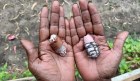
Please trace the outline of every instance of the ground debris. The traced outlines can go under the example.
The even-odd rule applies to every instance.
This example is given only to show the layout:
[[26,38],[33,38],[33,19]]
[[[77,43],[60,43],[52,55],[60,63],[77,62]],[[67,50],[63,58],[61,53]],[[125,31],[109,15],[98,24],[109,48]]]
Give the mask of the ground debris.
[[16,36],[11,34],[8,34],[7,40],[8,39],[10,41],[12,41],[16,39]]
[[34,2],[34,3],[31,8],[31,10],[33,10],[37,4],[37,2]]
[[4,11],[5,9],[8,4],[4,4],[3,9]]
[[13,46],[13,50],[16,55],[17,52],[17,46]]
[[5,51],[9,49],[9,44],[6,44],[6,47],[4,49]]

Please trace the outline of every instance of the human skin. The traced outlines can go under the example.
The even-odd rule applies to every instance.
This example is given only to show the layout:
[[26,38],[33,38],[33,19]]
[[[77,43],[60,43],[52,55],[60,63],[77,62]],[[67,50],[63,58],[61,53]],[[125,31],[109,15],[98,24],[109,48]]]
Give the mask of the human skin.
[[[74,55],[76,63],[76,65],[84,81],[109,81],[111,77],[112,77],[115,75],[122,57],[122,50],[124,42],[128,35],[128,32],[126,31],[118,33],[118,34],[115,39],[113,48],[110,48],[106,40],[105,33],[104,35],[104,30],[100,17],[99,13],[96,8],[94,4],[85,0],[79,0],[79,7],[76,3],[72,6],[73,16],[70,21],[70,26],[72,43],[73,47]],[[98,57],[94,59],[89,58],[87,53],[84,47],[84,42],[83,38],[86,34],[90,34],[90,37],[91,35],[93,39],[98,45],[100,53],[99,57]]]
[[[74,65],[74,60],[72,46],[70,45],[71,41],[69,26],[69,24],[68,20],[64,18],[64,11],[62,5],[61,7],[58,1],[54,1],[52,4],[51,13],[51,18],[49,22],[48,17],[48,15],[49,11],[47,7],[43,7],[40,16],[40,20],[39,37],[39,41],[38,48],[35,48],[34,44],[31,41],[23,39],[22,38],[21,42],[27,53],[29,68],[29,69],[36,78],[39,81],[74,81],[75,78],[74,73],[75,70]],[[51,34],[58,34],[58,36],[62,39],[63,43],[67,50],[67,54],[65,57],[61,57],[61,56],[55,53],[51,47],[49,42],[48,40]],[[68,31],[67,32],[67,33],[64,32]]]
[[[51,19],[49,22],[48,17],[48,8],[44,7],[41,12],[40,18],[39,39],[39,43],[38,48],[35,48],[33,43],[30,41],[23,39],[22,38],[21,42],[23,46],[26,50],[29,64],[29,69],[37,79],[39,81],[74,81],[74,60],[75,58],[76,65],[84,81],[103,81],[109,79],[115,74],[122,57],[122,48],[125,40],[128,34],[128,32],[122,32],[117,35],[115,40],[114,42],[114,46],[111,50],[108,45],[105,38],[104,31],[100,18],[99,14],[97,11],[96,7],[91,3],[86,2],[86,0],[79,0],[80,8],[79,8],[77,4],[74,4],[72,8],[73,13],[73,17],[72,17],[69,22],[68,20],[64,18],[64,14],[63,7],[59,6],[59,2],[58,1],[54,1],[52,5],[51,14]],[[90,34],[98,45],[100,50],[100,55],[98,58],[94,59],[89,58],[84,48],[84,43],[83,38],[86,34]],[[52,49],[48,40],[51,34],[57,34],[62,40],[63,38],[64,45],[67,49],[67,56],[63,57],[60,56],[55,53]],[[81,14],[80,12],[81,9]]]

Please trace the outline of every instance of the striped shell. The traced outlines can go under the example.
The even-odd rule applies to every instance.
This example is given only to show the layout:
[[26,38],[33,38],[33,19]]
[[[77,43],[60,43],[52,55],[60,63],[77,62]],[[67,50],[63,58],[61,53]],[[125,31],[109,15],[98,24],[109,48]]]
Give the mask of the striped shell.
[[93,58],[97,58],[99,55],[100,54],[98,46],[95,42],[89,42],[91,43],[86,43],[85,46],[87,52],[89,57]]

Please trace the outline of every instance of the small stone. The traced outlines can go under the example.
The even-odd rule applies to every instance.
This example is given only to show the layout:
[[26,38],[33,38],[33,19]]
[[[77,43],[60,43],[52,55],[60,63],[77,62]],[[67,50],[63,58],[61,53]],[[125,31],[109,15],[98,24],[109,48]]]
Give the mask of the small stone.
[[15,39],[16,39],[15,35],[9,34],[8,36],[8,40],[11,41]]

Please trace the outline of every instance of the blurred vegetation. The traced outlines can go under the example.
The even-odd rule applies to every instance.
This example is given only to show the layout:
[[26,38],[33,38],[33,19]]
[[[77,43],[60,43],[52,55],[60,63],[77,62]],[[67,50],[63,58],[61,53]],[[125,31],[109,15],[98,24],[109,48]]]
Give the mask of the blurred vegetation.
[[120,74],[122,74],[126,72],[130,71],[139,67],[140,67],[140,39],[133,39],[132,37],[128,37],[128,38],[125,43],[123,50],[123,52],[124,56],[122,61],[121,62],[120,67],[119,65],[119,70]]
[[26,68],[26,70],[20,72],[18,71],[13,72],[8,69],[8,65],[6,62],[0,69],[0,81],[4,81],[16,79],[25,77],[29,77],[33,75],[32,74],[27,67],[27,62],[25,62]]
[[[127,72],[129,72],[140,67],[140,38],[133,38],[130,36],[126,39],[123,49],[123,57],[121,62],[119,66],[119,69],[118,70],[119,74],[123,74]],[[113,42],[111,41],[109,41],[110,48],[111,47],[113,46]]]
[[[119,74],[123,74],[127,72],[129,72],[133,70],[138,68],[139,66],[140,68],[140,38],[133,38],[130,36],[129,36],[126,41],[123,48],[123,55],[124,55],[121,62],[119,66],[118,73]],[[0,69],[0,81],[5,81],[11,79],[15,79],[24,77],[28,77],[32,76],[31,72],[28,70],[27,66],[27,62],[25,62],[25,66],[27,69],[21,72],[16,72],[12,73],[8,70],[8,66],[6,62]],[[109,41],[108,42],[110,47],[112,48],[113,46],[113,41],[111,40]],[[77,69],[75,73],[76,76],[81,78],[80,74],[79,73]]]

